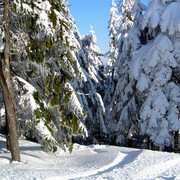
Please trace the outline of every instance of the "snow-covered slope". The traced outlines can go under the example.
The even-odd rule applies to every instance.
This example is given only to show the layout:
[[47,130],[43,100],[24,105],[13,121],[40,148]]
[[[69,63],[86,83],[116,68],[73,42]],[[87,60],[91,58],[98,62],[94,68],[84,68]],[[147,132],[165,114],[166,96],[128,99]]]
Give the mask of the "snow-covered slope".
[[0,135],[0,180],[6,180],[41,179],[45,179],[49,180],[54,179],[114,179],[136,179],[140,180],[147,179],[180,179],[180,155],[172,153],[150,151],[146,150],[142,150],[110,146],[90,145],[92,146],[81,146],[77,144],[74,145],[74,150],[72,154],[61,152],[54,154],[48,154],[40,150],[40,145],[35,143],[24,140],[20,140],[21,154],[22,163],[10,163],[10,153],[6,151],[5,144],[5,139]]

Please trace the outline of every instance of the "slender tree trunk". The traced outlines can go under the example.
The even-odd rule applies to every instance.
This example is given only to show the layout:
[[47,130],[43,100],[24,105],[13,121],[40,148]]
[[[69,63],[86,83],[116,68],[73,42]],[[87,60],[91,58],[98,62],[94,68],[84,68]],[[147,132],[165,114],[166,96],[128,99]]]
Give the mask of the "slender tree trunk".
[[162,151],[162,147],[160,146],[158,146],[158,151]]
[[9,131],[8,127],[7,123],[8,125],[7,116],[7,112],[5,113],[6,115],[6,146],[8,151],[10,151],[10,144]]
[[176,131],[174,135],[174,152],[177,153],[179,152],[179,131]]
[[149,137],[148,138],[148,149],[151,150],[152,150],[152,143]]
[[12,161],[20,161],[20,153],[18,141],[18,136],[16,124],[16,116],[14,104],[14,95],[13,84],[10,69],[9,57],[10,51],[10,39],[9,20],[9,0],[4,0],[4,20],[5,38],[5,42],[4,55],[0,63],[0,81],[3,93],[5,107],[6,111],[7,125],[8,126],[7,129],[8,130],[7,137],[9,138],[10,148],[12,159]]

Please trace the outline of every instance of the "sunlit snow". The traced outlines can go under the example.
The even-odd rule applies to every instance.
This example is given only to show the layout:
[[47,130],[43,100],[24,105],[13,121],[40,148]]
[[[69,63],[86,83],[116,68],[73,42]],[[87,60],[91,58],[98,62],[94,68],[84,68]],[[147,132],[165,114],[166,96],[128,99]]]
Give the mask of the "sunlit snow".
[[40,145],[35,143],[24,140],[20,140],[21,158],[22,162],[18,163],[11,163],[10,153],[6,150],[5,139],[1,134],[0,139],[0,180],[8,180],[13,179],[20,180],[24,179],[28,180],[37,179],[39,180],[44,179],[48,180],[77,179],[114,179],[118,180],[129,179],[134,180],[167,179],[173,179],[177,180],[180,179],[180,155],[172,153],[160,152],[144,150],[133,149],[122,147],[99,145],[83,146],[76,144],[74,146],[74,150],[71,155],[67,152],[61,152],[54,154],[49,154],[44,152],[40,150]]

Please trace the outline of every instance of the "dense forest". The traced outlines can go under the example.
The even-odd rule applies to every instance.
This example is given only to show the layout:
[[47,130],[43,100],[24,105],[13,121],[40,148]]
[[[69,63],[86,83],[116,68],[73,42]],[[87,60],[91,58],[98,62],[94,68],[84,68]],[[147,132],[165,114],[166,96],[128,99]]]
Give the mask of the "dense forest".
[[[55,152],[59,149],[73,151],[73,143],[88,144],[108,144],[144,148],[148,148],[148,142],[154,148],[158,147],[167,148],[173,148],[175,138],[180,127],[180,39],[180,0],[150,0],[147,7],[138,0],[112,0],[110,11],[110,18],[108,22],[109,36],[109,51],[104,55],[97,45],[96,37],[91,26],[89,33],[85,35],[80,34],[69,11],[67,0],[5,0],[0,2],[0,66],[1,70],[0,77],[1,82],[0,97],[0,133],[6,134],[8,140],[12,112],[7,108],[13,104],[18,137],[39,142],[44,150]],[[105,67],[100,59],[101,55],[109,58],[108,63]],[[6,101],[5,96],[8,92],[7,97],[12,101]],[[13,147],[10,142],[10,149]]]

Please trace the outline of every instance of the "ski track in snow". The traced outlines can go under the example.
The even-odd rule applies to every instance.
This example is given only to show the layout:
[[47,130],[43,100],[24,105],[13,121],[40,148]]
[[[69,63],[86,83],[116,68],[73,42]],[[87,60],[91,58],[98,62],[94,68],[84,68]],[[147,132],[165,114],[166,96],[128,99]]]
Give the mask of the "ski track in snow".
[[[101,174],[112,171],[113,169],[118,167],[121,162],[123,162],[123,158],[124,159],[126,155],[121,153],[120,152],[116,158],[115,158],[113,162],[105,166],[95,170],[83,172],[83,173],[76,174],[63,177],[61,177],[62,180],[71,179],[87,178],[93,176],[101,175]],[[54,177],[51,179],[55,180],[61,178],[59,177]],[[52,178],[47,178],[47,180],[49,180]]]
[[101,145],[82,146],[75,144],[73,153],[71,154],[63,152],[59,152],[58,154],[49,154],[44,152],[40,150],[40,145],[36,143],[30,142],[24,140],[20,140],[21,154],[22,163],[10,163],[10,154],[5,148],[5,142],[4,138],[0,135],[0,180],[56,180],[79,179],[84,180],[89,179],[94,180],[98,179],[133,180],[161,180],[165,179],[172,180],[180,180],[180,155],[178,154],[152,151],[110,146]]

